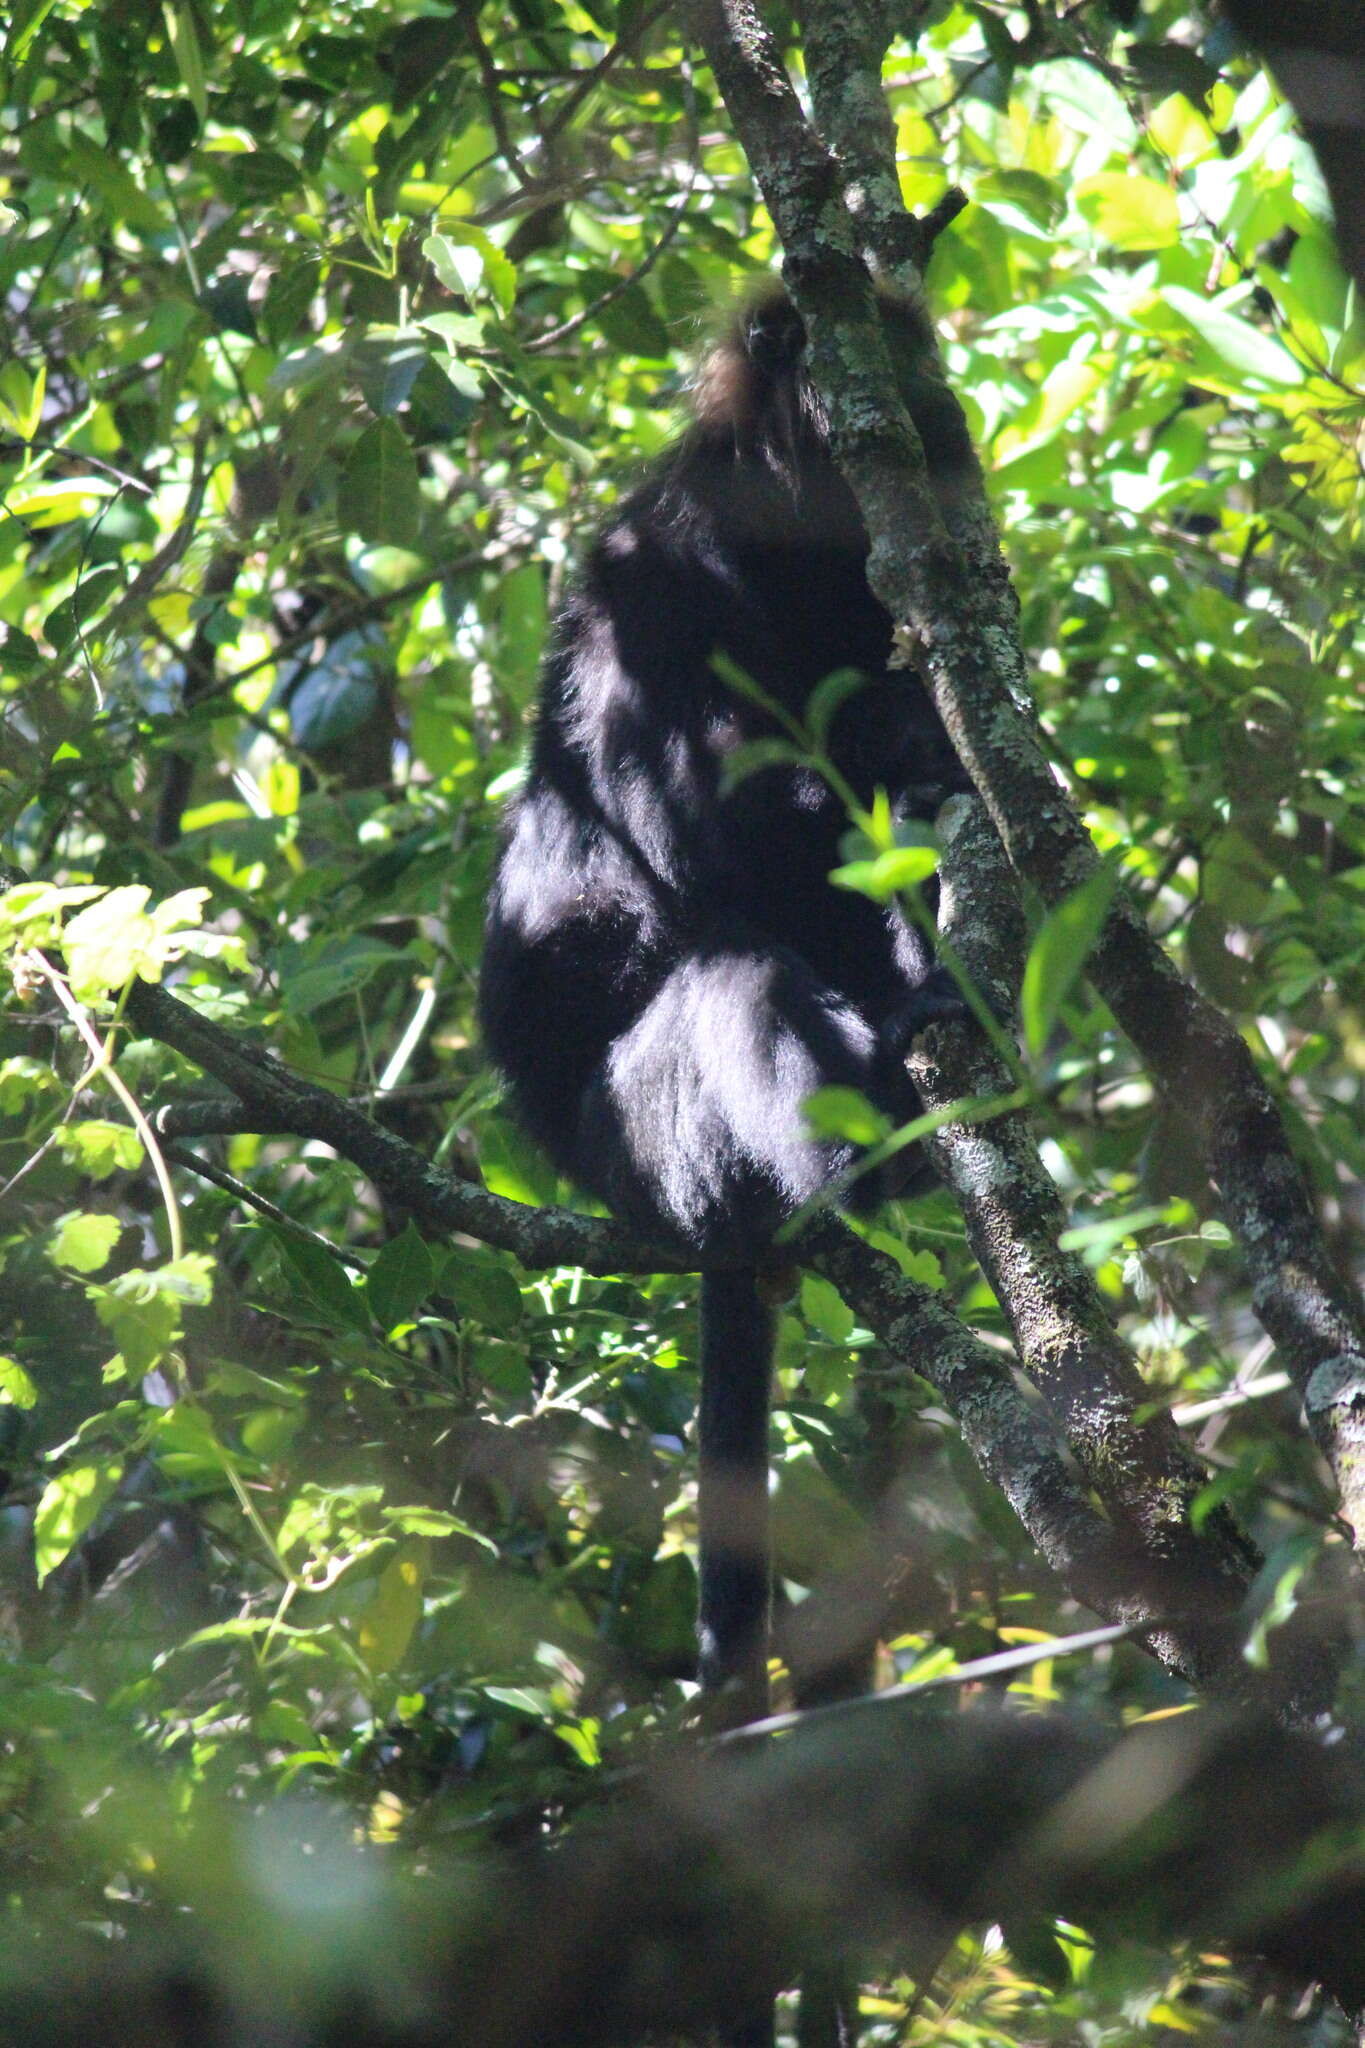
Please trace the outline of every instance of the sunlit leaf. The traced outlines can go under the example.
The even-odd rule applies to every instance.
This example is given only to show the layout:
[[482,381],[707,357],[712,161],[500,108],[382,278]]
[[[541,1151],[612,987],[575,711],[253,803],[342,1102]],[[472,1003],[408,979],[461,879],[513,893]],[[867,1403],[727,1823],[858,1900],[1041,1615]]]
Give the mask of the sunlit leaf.
[[39,1389],[29,1374],[17,1361],[7,1357],[0,1357],[0,1405],[26,1410],[33,1408],[39,1400]]
[[1104,241],[1119,249],[1136,250],[1161,248],[1175,242],[1179,234],[1179,210],[1174,192],[1165,184],[1129,173],[1103,173],[1082,181],[1075,189],[1074,199],[1078,208]]
[[61,1218],[54,1230],[48,1249],[49,1255],[55,1264],[83,1273],[95,1272],[106,1263],[124,1227],[116,1216],[89,1212],[72,1212]]
[[111,1499],[123,1475],[124,1461],[116,1457],[89,1457],[70,1464],[47,1484],[38,1502],[34,1520],[35,1563],[39,1584],[61,1563]]
[[413,1537],[400,1543],[379,1578],[374,1592],[357,1621],[357,1642],[364,1660],[377,1675],[391,1671],[401,1662],[423,1613],[423,1588],[429,1563],[429,1546],[423,1539]]

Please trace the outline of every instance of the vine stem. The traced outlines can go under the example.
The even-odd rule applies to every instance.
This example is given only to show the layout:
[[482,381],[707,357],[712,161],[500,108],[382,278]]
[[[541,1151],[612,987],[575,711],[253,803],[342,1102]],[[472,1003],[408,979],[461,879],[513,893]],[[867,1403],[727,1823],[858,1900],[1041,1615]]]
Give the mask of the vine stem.
[[30,951],[22,956],[26,967],[42,977],[53,992],[92,1057],[86,1081],[102,1076],[132,1121],[152,1166],[167,1215],[170,1257],[174,1262],[183,1256],[184,1246],[181,1222],[170,1172],[150,1122],[114,1065],[112,1029],[108,1038],[102,1041],[86,1009],[76,1000],[65,977],[40,952]]

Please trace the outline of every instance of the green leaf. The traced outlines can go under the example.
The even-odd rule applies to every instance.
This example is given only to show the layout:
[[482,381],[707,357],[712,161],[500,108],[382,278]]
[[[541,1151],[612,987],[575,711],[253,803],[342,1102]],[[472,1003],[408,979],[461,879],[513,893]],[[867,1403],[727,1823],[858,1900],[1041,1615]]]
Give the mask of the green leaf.
[[171,47],[182,82],[202,128],[206,122],[208,109],[203,57],[194,13],[185,0],[167,0],[164,10]]
[[73,127],[67,139],[66,148],[74,181],[88,186],[101,202],[110,216],[140,234],[159,238],[172,224],[113,152]]
[[380,1575],[373,1596],[362,1611],[357,1623],[357,1643],[365,1662],[376,1675],[388,1673],[400,1663],[423,1613],[423,1588],[429,1566],[429,1545],[424,1539],[413,1537],[402,1541]]
[[416,462],[402,430],[394,420],[386,417],[376,421],[363,432],[350,454],[337,489],[337,517],[342,527],[370,542],[409,548],[417,546],[422,524],[423,502]]
[[323,1005],[366,986],[376,974],[399,964],[403,957],[393,946],[361,934],[348,934],[285,953],[287,970],[281,997],[284,1008],[291,1016],[305,1017]]
[[149,1444],[159,1469],[167,1479],[195,1488],[221,1483],[223,1474],[232,1465],[209,1414],[195,1402],[180,1401],[157,1414],[150,1435]]
[[832,723],[844,702],[868,685],[869,679],[864,672],[855,668],[842,668],[823,678],[811,693],[805,705],[804,721],[817,746],[821,748],[825,746]]
[[6,64],[12,69],[22,60],[39,28],[55,4],[55,0],[15,0],[5,51]]
[[109,990],[121,990],[136,974],[136,960],[153,928],[144,911],[152,891],[144,885],[129,885],[111,890],[71,918],[66,927],[63,940],[71,988],[82,1002],[101,999]]
[[1063,1251],[1076,1250],[1082,1252],[1087,1264],[1099,1267],[1121,1243],[1165,1219],[1165,1207],[1148,1205],[1121,1214],[1070,1227],[1059,1234],[1058,1245]]
[[75,640],[78,632],[99,610],[106,600],[122,590],[123,578],[119,569],[112,565],[106,565],[82,576],[71,596],[55,607],[44,619],[44,633],[56,649],[63,650]]
[[33,1380],[23,1367],[11,1358],[0,1356],[0,1406],[8,1406],[26,1410],[32,1409],[38,1401],[39,1391]]
[[304,1394],[301,1388],[259,1372],[234,1359],[218,1359],[204,1381],[204,1392],[209,1393],[219,1392],[231,1395],[264,1398],[268,1403],[279,1404],[303,1401]]
[[833,1343],[844,1344],[855,1329],[855,1317],[834,1286],[821,1276],[805,1273],[801,1281],[801,1311],[808,1324]]
[[419,328],[433,333],[442,340],[453,355],[462,349],[481,346],[485,333],[485,318],[472,314],[441,313],[420,319],[416,323]]
[[421,335],[411,329],[373,325],[352,349],[352,359],[366,402],[377,416],[395,416],[408,401],[422,369],[431,363],[428,348]]
[[504,1333],[513,1329],[522,1321],[524,1306],[520,1289],[513,1274],[488,1256],[457,1249],[451,1253],[442,1270],[436,1291],[448,1295],[462,1311],[487,1328]]
[[391,1527],[405,1534],[433,1539],[457,1537],[467,1540],[496,1555],[498,1546],[493,1540],[458,1517],[443,1511],[421,1505],[412,1505],[386,1509],[385,1516]]
[[1066,999],[1077,980],[1106,917],[1118,885],[1117,873],[1107,868],[1093,876],[1049,915],[1030,951],[1024,974],[1021,996],[1021,1014],[1026,1045],[1035,1057],[1040,1054]]
[[1226,923],[1255,924],[1265,914],[1275,882],[1275,873],[1259,849],[1239,830],[1230,827],[1218,835],[1209,846],[1202,866],[1203,900]]
[[206,158],[206,164],[224,196],[236,204],[257,205],[279,200],[297,189],[303,181],[303,171],[280,152],[259,148],[235,155],[211,154]]
[[805,749],[793,742],[774,737],[767,737],[740,744],[722,758],[720,780],[721,794],[728,795],[750,776],[769,769],[791,767],[806,768],[810,766],[810,757]]
[[[655,1559],[632,1597],[618,1638],[623,1652],[647,1668],[674,1668],[695,1655],[695,1623],[697,1599],[697,1575],[692,1561],[683,1551],[674,1551]],[[571,1740],[562,1724],[555,1731],[565,1741]]]
[[[593,1769],[602,1762],[599,1734],[601,1723],[595,1719],[574,1723],[558,1723],[553,1731],[557,1739],[564,1743],[583,1765]],[[635,1630],[631,1630],[631,1647],[635,1648]]]
[[863,1146],[875,1144],[889,1135],[891,1127],[887,1119],[876,1110],[859,1091],[846,1086],[825,1086],[813,1092],[803,1103],[803,1118],[816,1137],[831,1139],[844,1139]]
[[266,1463],[277,1462],[290,1447],[302,1427],[303,1417],[297,1408],[268,1407],[254,1410],[242,1419],[240,1430],[242,1443],[252,1455]]
[[19,439],[29,442],[38,431],[42,419],[47,380],[45,364],[40,364],[32,375],[18,359],[12,359],[0,369],[0,411]]
[[517,702],[527,702],[537,679],[547,627],[547,607],[543,569],[538,562],[526,563],[503,578],[498,593],[500,637],[498,677]]
[[539,1721],[548,1718],[552,1710],[552,1703],[548,1690],[536,1688],[491,1685],[479,1688],[484,1698],[507,1708],[513,1713]]
[[118,1170],[132,1171],[140,1164],[143,1154],[141,1142],[135,1130],[106,1120],[90,1119],[63,1126],[57,1133],[58,1146],[79,1172],[95,1180],[104,1180]]
[[972,194],[976,202],[986,204],[996,201],[1016,207],[1038,226],[1051,231],[1057,227],[1066,211],[1062,188],[1057,181],[1038,172],[1019,168],[1002,168],[983,171],[975,180]]
[[1194,330],[1237,381],[1296,388],[1303,383],[1306,372],[1281,343],[1250,325],[1224,304],[1212,303],[1180,285],[1167,285],[1161,295],[1171,310]]
[[1132,173],[1105,173],[1080,181],[1073,194],[1078,210],[1108,245],[1125,250],[1146,250],[1169,246],[1179,240],[1180,226],[1177,198],[1167,185]]
[[113,1495],[124,1473],[123,1459],[97,1455],[74,1463],[48,1483],[39,1501],[34,1520],[35,1563],[39,1585],[61,1563]]
[[930,1251],[913,1251],[902,1239],[885,1230],[874,1228],[866,1232],[868,1242],[885,1253],[898,1265],[905,1276],[921,1285],[940,1291],[946,1283],[941,1261]]
[[485,1122],[480,1139],[480,1167],[485,1185],[489,1191],[530,1205],[545,1205],[554,1200],[558,1185],[558,1177],[543,1155],[509,1118],[494,1115]]
[[[612,349],[658,361],[667,361],[670,353],[669,331],[654,309],[643,287],[632,284],[598,308],[594,321]],[[605,290],[620,282],[600,273],[584,278],[590,294],[595,289]]]
[[270,1743],[279,1743],[311,1751],[318,1748],[320,1739],[302,1710],[294,1704],[283,1699],[276,1699],[269,1702],[255,1719],[255,1733],[260,1739]]
[[113,496],[118,488],[107,479],[96,476],[68,475],[60,478],[39,476],[30,484],[12,486],[7,494],[6,509],[12,516],[22,515],[29,523],[45,528],[90,516],[98,509],[99,501]]
[[146,1374],[158,1364],[182,1332],[181,1311],[184,1305],[204,1306],[211,1297],[213,1261],[210,1255],[195,1253],[153,1269],[133,1269],[106,1283],[86,1287],[100,1322],[110,1330],[131,1374]]
[[862,894],[877,902],[887,902],[902,890],[922,884],[936,871],[939,856],[936,849],[927,845],[889,848],[872,859],[848,863],[832,871],[830,881],[835,886]]
[[1321,1553],[1322,1541],[1319,1533],[1307,1528],[1286,1538],[1271,1552],[1253,1584],[1248,1603],[1260,1611],[1242,1651],[1247,1663],[1263,1671],[1269,1664],[1268,1637],[1291,1618],[1297,1608],[1300,1582],[1316,1563]]
[[1044,104],[1056,110],[1066,123],[1108,143],[1114,151],[1127,152],[1136,149],[1139,139],[1134,120],[1121,94],[1094,65],[1082,59],[1067,57],[1034,66],[1029,76]]
[[93,1273],[106,1263],[121,1233],[122,1225],[116,1216],[89,1212],[71,1212],[59,1219],[48,1247],[48,1256],[57,1265],[79,1273]]
[[31,635],[12,625],[0,627],[3,634],[0,644],[6,666],[19,678],[25,677],[44,665],[41,650]]
[[317,258],[306,257],[288,263],[274,274],[267,287],[260,317],[263,330],[268,340],[275,346],[282,344],[300,327],[321,280],[322,266]]
[[48,1063],[25,1055],[16,1055],[0,1063],[0,1115],[12,1116],[21,1113],[30,1103],[57,1092],[61,1084]]
[[1338,335],[1351,318],[1352,290],[1332,242],[1316,232],[1301,235],[1294,249],[1290,264],[1290,280],[1303,311],[1326,331]]
[[132,1269],[110,1282],[86,1287],[101,1322],[110,1329],[133,1374],[151,1371],[181,1332],[181,1310],[186,1306],[206,1306],[212,1295],[214,1263],[210,1254],[191,1253],[152,1269]]
[[383,1246],[368,1270],[366,1278],[366,1296],[380,1328],[388,1331],[401,1322],[410,1320],[431,1292],[434,1275],[434,1263],[430,1250],[410,1220],[402,1232]]
[[329,1322],[339,1327],[369,1333],[371,1326],[370,1315],[361,1289],[353,1285],[340,1263],[323,1247],[282,1227],[267,1225],[267,1230],[288,1266],[296,1273],[313,1304]]
[[442,221],[441,232],[427,237],[422,249],[441,281],[450,289],[472,301],[487,291],[504,314],[511,311],[516,295],[516,267],[481,228]]
[[81,1001],[99,1001],[109,990],[122,990],[135,976],[155,984],[161,981],[166,965],[182,958],[187,945],[196,940],[209,892],[205,887],[182,890],[147,910],[151,892],[145,885],[128,885],[110,889],[71,918],[64,929],[63,942],[71,988]]

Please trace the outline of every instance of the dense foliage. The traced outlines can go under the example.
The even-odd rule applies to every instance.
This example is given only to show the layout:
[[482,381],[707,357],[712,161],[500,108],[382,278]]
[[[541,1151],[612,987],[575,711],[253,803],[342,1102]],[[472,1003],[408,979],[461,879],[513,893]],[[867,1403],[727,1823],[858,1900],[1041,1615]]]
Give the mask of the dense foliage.
[[[528,1270],[476,1241],[434,1242],[322,1144],[237,1132],[162,1143],[144,1118],[207,1089],[187,1063],[123,1027],[117,991],[140,973],[379,1117],[456,1175],[529,1203],[568,1199],[510,1125],[472,1037],[472,995],[498,806],[515,783],[547,619],[597,512],[678,425],[688,362],[722,307],[779,253],[709,76],[661,6],[518,0],[441,8],[252,0],[16,0],[0,97],[1,835],[28,877],[2,911],[16,982],[0,1026],[0,1438],[6,1463],[0,1833],[18,1943],[76,1919],[111,1933],[206,1896],[180,1851],[190,1837],[238,1858],[238,1919],[312,1911],[304,1867],[230,1845],[226,1812],[251,1813],[283,1845],[317,1804],[391,1854],[537,1832],[683,1710],[691,1657],[694,1281]],[[920,210],[960,183],[971,203],[936,244],[927,284],[949,364],[991,476],[1056,765],[1188,973],[1237,1019],[1287,1117],[1346,1269],[1365,1259],[1365,940],[1360,486],[1365,348],[1315,163],[1261,68],[1187,5],[1044,7],[913,4],[886,70],[906,203]],[[1331,1499],[1183,1134],[1078,976],[1078,939],[1065,920],[1040,921],[1024,1021],[1050,1167],[1152,1391],[1196,1430],[1212,1476],[1267,1551],[1267,1624],[1333,1529]],[[773,1444],[783,1597],[859,1561],[863,1512],[894,1477],[901,1584],[882,1679],[918,1679],[1083,1625],[926,1390],[882,1381],[868,1335],[828,1282],[808,1276],[783,1322]],[[927,1988],[888,1974],[867,2011],[885,2040],[1199,2024],[1182,1990],[1222,1966],[1196,1954],[1095,1964],[1081,1930],[965,1934]],[[1021,1708],[1067,1700],[1117,1722],[1183,1702],[1184,1692],[1132,1647],[1036,1663],[1010,1686]],[[881,1219],[903,1260],[991,1336],[1001,1320],[943,1194]],[[364,1901],[330,1901],[340,1939]]]

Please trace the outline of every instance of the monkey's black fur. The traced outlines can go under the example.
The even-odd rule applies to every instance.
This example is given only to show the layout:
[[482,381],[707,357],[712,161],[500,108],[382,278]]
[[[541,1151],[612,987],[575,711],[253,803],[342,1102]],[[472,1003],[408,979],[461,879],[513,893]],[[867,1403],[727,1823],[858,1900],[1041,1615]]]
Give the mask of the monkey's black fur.
[[[800,1106],[822,1084],[854,1086],[898,1124],[919,1111],[903,1058],[911,1035],[955,1000],[924,939],[901,913],[829,884],[847,822],[844,805],[812,767],[774,764],[723,790],[725,758],[741,743],[778,734],[770,714],[716,671],[717,653],[798,717],[823,678],[849,668],[869,678],[836,712],[828,743],[834,762],[865,804],[881,785],[902,816],[929,817],[948,793],[968,786],[937,715],[913,672],[891,668],[892,621],[866,584],[867,538],[853,496],[833,465],[823,409],[804,368],[804,329],[786,294],[774,291],[750,307],[701,371],[695,425],[608,520],[555,629],[527,786],[514,808],[490,899],[481,995],[482,1029],[521,1119],[565,1173],[647,1234],[691,1245],[702,1259],[754,1259],[783,1221],[852,1162],[851,1145],[809,1135]],[[927,331],[918,308],[887,300],[882,314],[903,390],[939,491],[951,494],[973,460],[956,401],[921,369]],[[735,1675],[733,1632],[722,1617],[707,1643],[709,1676]],[[885,1188],[869,1175],[856,1194],[874,1202]],[[738,1661],[752,1670],[751,1640]]]
[[[855,502],[830,459],[823,411],[802,366],[803,328],[787,298],[774,294],[756,304],[703,370],[696,425],[605,525],[561,618],[545,673],[530,778],[514,813],[491,897],[482,991],[483,1032],[523,1122],[567,1175],[644,1231],[714,1257],[751,1257],[784,1219],[850,1162],[851,1147],[807,1134],[799,1105],[819,1085],[856,1086],[898,1123],[918,1110],[902,1059],[909,1038],[950,993],[922,938],[899,913],[828,884],[848,822],[842,802],[812,768],[771,766],[721,793],[725,757],[744,741],[777,734],[769,715],[715,672],[717,652],[796,715],[825,676],[852,667],[871,679],[835,715],[830,752],[863,802],[881,784],[904,815],[927,817],[964,778],[940,723],[914,674],[889,668],[892,622],[865,582],[866,537]],[[918,374],[923,316],[893,303],[884,317],[934,473],[948,485],[971,459],[959,411],[942,386]]]
[[[780,1224],[852,1163],[854,1147],[808,1133],[801,1103],[827,1083],[856,1087],[898,1125],[919,1112],[903,1058],[912,1035],[957,999],[922,937],[899,912],[829,885],[848,820],[843,803],[813,768],[782,762],[723,786],[725,760],[740,744],[780,733],[769,712],[717,672],[716,655],[798,718],[825,677],[852,668],[869,679],[836,712],[827,746],[863,804],[882,786],[901,816],[929,818],[949,793],[970,787],[918,678],[891,666],[892,620],[866,584],[867,537],[854,498],[832,463],[824,411],[804,369],[804,327],[786,295],[775,290],[754,304],[702,367],[694,425],[605,524],[555,630],[527,784],[514,809],[491,893],[481,995],[482,1030],[521,1119],[562,1171],[648,1235],[687,1244],[703,1262],[756,1260]],[[768,1597],[766,1439],[773,1322],[751,1266],[703,1274],[699,1625],[702,1683],[733,1721],[765,1711]],[[960,411],[941,383],[922,374],[928,332],[918,308],[886,300],[882,314],[900,383],[940,494],[950,496],[974,463]],[[770,2002],[762,2002],[726,2035],[732,2048],[771,2041]],[[880,1198],[888,1183],[869,1174],[854,1189],[860,1207]]]

